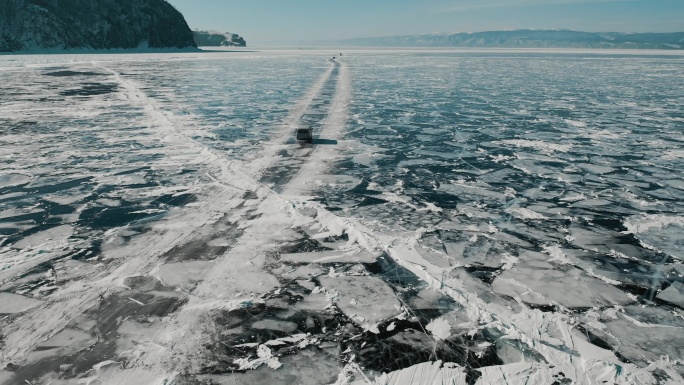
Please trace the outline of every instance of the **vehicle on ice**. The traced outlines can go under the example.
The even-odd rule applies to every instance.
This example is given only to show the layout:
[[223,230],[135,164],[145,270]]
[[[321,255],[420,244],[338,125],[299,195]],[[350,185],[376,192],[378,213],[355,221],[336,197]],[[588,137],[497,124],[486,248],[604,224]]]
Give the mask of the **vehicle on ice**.
[[307,128],[298,128],[296,131],[296,137],[297,141],[311,143],[313,142],[313,129],[314,128],[311,127]]

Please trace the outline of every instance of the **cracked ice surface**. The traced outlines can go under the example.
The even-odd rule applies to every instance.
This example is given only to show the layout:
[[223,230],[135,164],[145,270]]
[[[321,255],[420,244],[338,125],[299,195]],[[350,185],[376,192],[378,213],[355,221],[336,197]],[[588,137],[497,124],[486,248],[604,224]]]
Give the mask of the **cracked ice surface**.
[[[367,227],[394,237],[390,249],[405,243],[418,254],[395,253],[403,265],[436,266],[431,275],[437,286],[449,286],[449,277],[459,277],[454,290],[474,293],[502,320],[507,311],[526,312],[530,308],[560,314],[638,305],[681,316],[681,246],[683,197],[680,147],[683,141],[683,116],[675,107],[682,92],[671,90],[668,83],[680,70],[681,57],[660,61],[645,57],[629,61],[607,56],[588,64],[581,56],[567,56],[563,63],[552,57],[531,59],[522,55],[471,55],[454,53],[449,64],[438,54],[426,54],[417,61],[386,60],[370,55],[358,59],[364,69],[354,73],[356,90],[351,106],[350,138],[360,142],[346,162],[339,163],[338,173],[353,175],[362,181],[356,188],[345,191],[320,190],[329,205],[359,219]],[[631,324],[632,329],[617,320],[601,322],[604,333],[591,332],[591,325],[571,320],[587,333],[581,338],[608,349],[616,349],[610,330],[633,330],[620,333],[621,350],[630,345],[629,358],[618,350],[618,363],[635,363],[659,375],[662,364],[652,352],[659,350],[671,360],[684,360],[675,338],[664,342],[680,329],[649,328],[646,324]],[[504,378],[519,377],[543,383],[572,377],[573,382],[591,381],[586,377],[574,376],[564,369],[562,374],[538,364],[502,367],[503,377],[496,378],[497,369],[483,369],[482,383],[496,383]],[[496,343],[502,357],[513,357],[508,352],[517,349],[521,356],[545,358],[538,362],[554,361],[552,351],[531,347]],[[670,363],[670,373],[661,379],[681,382],[682,366]],[[644,87],[658,93],[656,98],[644,98],[637,90]],[[565,337],[559,339],[558,351],[572,343]],[[661,347],[645,340],[651,330]],[[608,62],[621,67],[621,77],[617,77]],[[655,75],[649,82],[641,83],[643,72]],[[465,294],[464,306],[467,310],[475,302]],[[596,372],[594,380],[609,378]],[[581,357],[592,357],[591,352],[580,352]]]
[[[1,56],[0,152],[0,383],[13,383],[278,384],[568,383],[673,384],[683,382],[682,321],[682,214],[684,191],[682,152],[684,116],[681,112],[682,56],[505,52],[351,52],[338,61],[321,60],[320,52],[273,51],[260,53],[140,55]],[[300,125],[315,125],[314,147],[293,142],[291,129]]]

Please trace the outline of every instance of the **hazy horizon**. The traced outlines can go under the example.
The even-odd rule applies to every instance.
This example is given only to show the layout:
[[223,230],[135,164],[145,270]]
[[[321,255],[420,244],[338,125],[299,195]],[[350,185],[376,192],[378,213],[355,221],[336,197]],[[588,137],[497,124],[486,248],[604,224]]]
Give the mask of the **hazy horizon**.
[[405,0],[378,0],[371,4],[357,0],[353,0],[343,3],[325,3],[308,0],[297,0],[286,3],[270,0],[262,0],[248,3],[231,1],[206,0],[200,8],[195,0],[168,0],[183,14],[192,29],[210,30],[237,33],[244,37],[250,45],[285,45],[327,40],[339,40],[362,37],[376,37],[421,34],[473,32],[524,29],[563,29],[590,32],[680,32],[684,30],[681,20],[684,20],[684,2],[677,0],[662,0],[657,3],[641,0],[516,0],[505,2],[500,0],[466,1],[431,0],[416,2]]

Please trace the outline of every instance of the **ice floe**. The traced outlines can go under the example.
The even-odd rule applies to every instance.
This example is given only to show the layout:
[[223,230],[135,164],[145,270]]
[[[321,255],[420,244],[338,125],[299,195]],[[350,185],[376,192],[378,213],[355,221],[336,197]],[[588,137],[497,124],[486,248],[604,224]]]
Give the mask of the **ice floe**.
[[41,305],[44,301],[37,300],[35,299],[9,293],[2,292],[0,295],[0,314],[12,314],[21,313],[28,310]]
[[453,367],[448,364],[444,364],[440,361],[429,362],[418,364],[402,370],[385,374],[375,379],[372,385],[440,385],[445,384],[462,385],[467,384],[466,375],[462,368],[457,367]]
[[684,309],[684,284],[681,282],[675,282],[666,289],[658,294],[657,297],[659,299],[678,306]]
[[319,277],[321,284],[333,297],[338,308],[353,321],[361,326],[366,325],[372,325],[400,314],[401,304],[390,287],[377,278],[369,277],[341,276],[343,277]]

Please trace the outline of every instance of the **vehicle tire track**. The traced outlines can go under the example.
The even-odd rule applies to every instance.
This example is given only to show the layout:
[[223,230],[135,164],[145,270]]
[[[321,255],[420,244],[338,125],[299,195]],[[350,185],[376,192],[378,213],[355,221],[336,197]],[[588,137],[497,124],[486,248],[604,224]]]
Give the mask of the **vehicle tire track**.
[[[151,232],[125,248],[115,251],[115,262],[104,271],[100,271],[84,285],[67,287],[52,300],[39,309],[40,313],[29,312],[13,323],[5,336],[5,341],[12,349],[4,351],[0,361],[3,367],[10,363],[22,363],[41,343],[50,339],[84,315],[97,308],[110,293],[115,293],[122,289],[122,281],[128,277],[152,274],[155,267],[164,262],[163,257],[175,247],[188,243],[198,236],[197,227],[216,226],[214,213],[232,213],[233,219],[246,222],[245,227],[254,227],[248,211],[235,213],[230,201],[237,201],[248,191],[256,193],[257,198],[252,205],[260,204],[271,208],[288,207],[287,202],[278,194],[306,162],[318,145],[309,146],[302,151],[296,151],[300,146],[293,138],[294,125],[309,124],[317,127],[318,134],[325,131],[329,115],[338,90],[340,63],[334,61],[328,70],[323,74],[284,122],[281,136],[274,138],[275,144],[261,151],[264,157],[279,146],[293,150],[292,164],[283,165],[283,158],[279,159],[261,173],[254,175],[244,169],[243,164],[185,134],[173,119],[173,114],[165,111],[132,80],[109,68],[101,67],[113,75],[131,103],[141,107],[160,136],[171,136],[176,143],[203,154],[212,180],[222,187],[203,192],[206,204],[201,209],[183,214],[182,221],[193,225]],[[265,233],[258,232],[258,237],[240,237],[245,251],[273,247],[270,243],[262,244]],[[216,271],[214,276],[221,272],[234,270],[235,262],[227,259],[225,269]],[[225,302],[213,303],[210,297],[208,308],[233,305]],[[216,278],[207,276],[207,293],[216,283]],[[168,355],[161,355],[158,368],[163,367]],[[161,342],[167,337],[162,334],[152,338]],[[195,313],[197,309],[187,308],[179,312]]]
[[318,149],[319,145],[316,138],[320,139],[321,134],[327,131],[329,127],[329,117],[336,101],[339,97],[339,88],[341,68],[340,62],[331,59],[333,66],[329,77],[322,85],[318,93],[311,101],[297,123],[297,127],[314,127],[314,141],[310,145],[298,143],[294,137],[294,127],[285,146],[278,153],[279,158],[268,167],[261,172],[259,182],[267,186],[277,193],[282,193],[287,185],[302,169],[311,155]]

